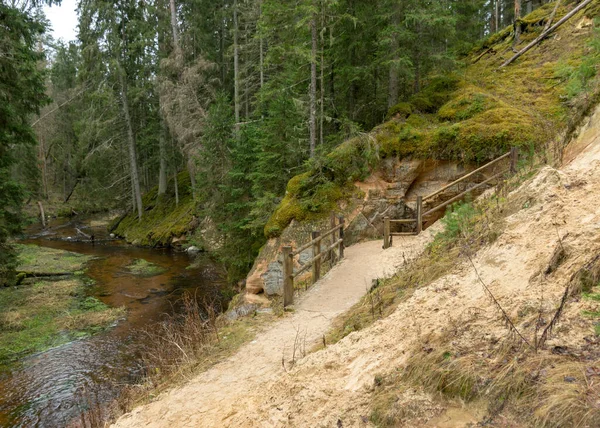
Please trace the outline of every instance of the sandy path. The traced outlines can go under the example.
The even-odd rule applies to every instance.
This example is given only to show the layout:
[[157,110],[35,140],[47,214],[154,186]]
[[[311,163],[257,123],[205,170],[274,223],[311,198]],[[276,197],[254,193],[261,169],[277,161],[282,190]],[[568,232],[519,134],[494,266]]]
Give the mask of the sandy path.
[[382,251],[382,241],[373,241],[346,248],[346,258],[332,270],[296,303],[296,309],[294,313],[277,322],[255,340],[241,348],[236,354],[203,373],[186,385],[161,396],[158,400],[136,409],[118,420],[115,426],[122,427],[156,426],[185,427],[216,427],[237,425],[233,420],[238,413],[244,413],[255,406],[262,396],[261,391],[272,381],[283,374],[282,357],[287,362],[291,361],[296,336],[302,338],[303,346],[307,349],[319,341],[330,327],[333,319],[350,308],[364,295],[372,280],[393,274],[407,261],[419,254],[431,239],[433,232],[425,232],[418,236],[395,240],[393,249]]

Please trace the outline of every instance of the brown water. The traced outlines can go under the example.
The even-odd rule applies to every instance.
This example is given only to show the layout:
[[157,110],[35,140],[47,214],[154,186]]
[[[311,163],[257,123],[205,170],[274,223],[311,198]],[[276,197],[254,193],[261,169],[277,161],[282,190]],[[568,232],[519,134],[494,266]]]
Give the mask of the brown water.
[[[110,330],[92,337],[73,342],[24,359],[8,368],[0,368],[0,427],[64,427],[78,417],[85,406],[81,396],[84,389],[96,402],[109,403],[124,385],[139,382],[142,372],[136,353],[145,340],[139,329],[150,327],[178,309],[178,302],[184,291],[191,291],[199,298],[221,301],[220,289],[223,285],[218,267],[206,257],[198,268],[188,269],[191,259],[187,254],[172,251],[137,248],[125,245],[118,241],[99,242],[107,237],[102,228],[87,228],[75,223],[57,223],[50,228],[50,232],[24,242],[47,247],[71,251],[96,256],[88,265],[87,275],[96,283],[89,288],[89,294],[114,307],[126,306],[127,317]],[[165,273],[148,278],[131,275],[126,268],[134,259],[144,259],[166,269]],[[61,240],[68,236],[76,236],[76,227],[96,236],[96,243],[84,242],[72,242]]]

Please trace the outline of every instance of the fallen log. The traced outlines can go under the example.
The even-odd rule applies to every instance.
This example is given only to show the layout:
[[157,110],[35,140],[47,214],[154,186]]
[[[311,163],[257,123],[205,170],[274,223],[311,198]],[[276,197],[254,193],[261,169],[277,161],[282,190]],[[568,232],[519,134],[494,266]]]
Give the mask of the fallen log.
[[534,40],[530,43],[508,60],[503,63],[499,68],[502,68],[510,64],[538,44],[550,34],[580,11],[594,0],[585,0],[579,5],[561,19],[555,24],[548,29],[544,31]]

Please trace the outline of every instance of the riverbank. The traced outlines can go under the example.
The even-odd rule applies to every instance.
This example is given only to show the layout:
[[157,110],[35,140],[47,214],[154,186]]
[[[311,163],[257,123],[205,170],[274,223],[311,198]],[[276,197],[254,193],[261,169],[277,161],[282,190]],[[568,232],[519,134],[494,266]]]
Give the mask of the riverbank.
[[91,281],[84,276],[87,262],[93,257],[66,251],[44,248],[33,245],[18,245],[20,260],[19,270],[22,283],[15,287],[0,289],[0,365],[8,364],[30,354],[42,351],[103,330],[108,328],[125,315],[124,308],[112,308],[86,293]]
[[[23,335],[19,343],[36,346],[23,347],[22,352],[13,352],[0,367],[0,427],[43,426],[49,428],[77,425],[84,413],[98,409],[106,412],[126,390],[141,390],[149,367],[141,352],[153,345],[148,334],[161,332],[161,325],[180,321],[185,309],[185,296],[191,296],[201,305],[208,301],[218,313],[227,307],[230,293],[225,286],[222,269],[204,253],[194,258],[187,253],[165,248],[155,249],[135,247],[110,237],[105,216],[77,216],[69,219],[52,219],[45,229],[33,226],[28,229],[27,237],[17,243],[21,256],[21,286],[0,290],[4,306],[0,306],[0,314],[24,312],[11,318],[2,334]],[[226,348],[239,337],[234,333],[225,340],[221,337],[215,347]],[[42,296],[56,305],[39,304]],[[82,238],[83,234],[96,236],[95,242]],[[116,311],[118,315],[105,319],[100,317]],[[32,333],[39,333],[40,340],[31,340]],[[26,306],[33,301],[40,306]],[[37,327],[29,331],[23,327]]]

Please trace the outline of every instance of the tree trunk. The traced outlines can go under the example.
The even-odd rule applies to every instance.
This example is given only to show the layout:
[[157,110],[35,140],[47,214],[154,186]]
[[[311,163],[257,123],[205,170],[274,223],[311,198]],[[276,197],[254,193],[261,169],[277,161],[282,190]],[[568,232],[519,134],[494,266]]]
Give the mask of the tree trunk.
[[[261,32],[259,36],[259,58],[260,86],[261,90],[264,85],[264,42],[262,32]],[[262,17],[262,0],[259,0],[259,21]]]
[[316,97],[317,75],[317,29],[316,14],[313,13],[311,21],[311,36],[312,40],[311,59],[311,74],[310,97],[310,114],[309,118],[310,144],[310,156],[312,159],[315,155],[316,143]]
[[519,43],[520,39],[521,29],[521,25],[519,21],[521,17],[521,0],[515,0],[514,3],[514,32],[515,34],[514,39],[513,46],[515,46]]
[[233,33],[234,55],[234,99],[235,121],[236,134],[240,135],[239,134],[240,126],[240,114],[239,75],[239,48],[238,9],[237,11],[238,5],[237,0],[234,0],[233,9]]
[[43,134],[40,139],[39,155],[41,159],[42,173],[42,195],[45,200],[48,200],[48,189],[47,166],[47,160],[45,143],[45,139]]
[[180,205],[179,204],[179,200],[178,181],[178,175],[176,170],[174,173],[174,186],[175,194],[176,206]]
[[160,159],[159,172],[158,195],[160,196],[165,194],[167,189],[167,161],[166,138],[166,130],[163,122],[161,119],[161,127],[159,139],[159,155]]
[[133,177],[132,178],[131,170],[130,173],[131,190],[132,198],[131,200],[132,204],[132,212],[134,212],[137,210],[136,199],[136,195]]
[[319,145],[323,146],[324,138],[324,104],[325,82],[324,72],[325,68],[324,53],[325,43],[324,39],[325,23],[325,6],[321,0],[321,47],[320,70],[320,109],[319,140]]
[[522,49],[512,57],[503,63],[499,68],[502,68],[510,64],[539,43],[544,39],[551,33],[592,2],[594,0],[585,0],[568,13],[555,24],[546,30],[541,33],[537,38]]
[[193,200],[196,200],[196,171],[194,162],[192,158],[190,157],[187,162],[187,167],[190,178],[191,188]]
[[176,9],[175,0],[170,0],[171,19],[171,23],[173,38],[174,49],[177,51],[179,50],[179,37],[177,21],[177,14]]
[[390,65],[389,72],[388,95],[388,109],[397,104],[398,103],[399,83],[398,67],[397,62],[399,58],[398,55],[399,45],[397,35],[397,28],[399,24],[399,17],[397,11],[394,11],[392,18],[392,24],[393,28],[391,46],[392,61]]
[[127,88],[127,84],[125,80],[124,72],[119,63],[119,76],[121,87],[121,95],[123,112],[126,122],[131,174],[132,186],[138,213],[138,217],[141,222],[143,209],[140,186],[137,163],[137,155],[135,137],[133,130],[128,101]]
[[500,23],[500,6],[499,4],[500,0],[495,0],[495,30],[496,32],[499,31]]

